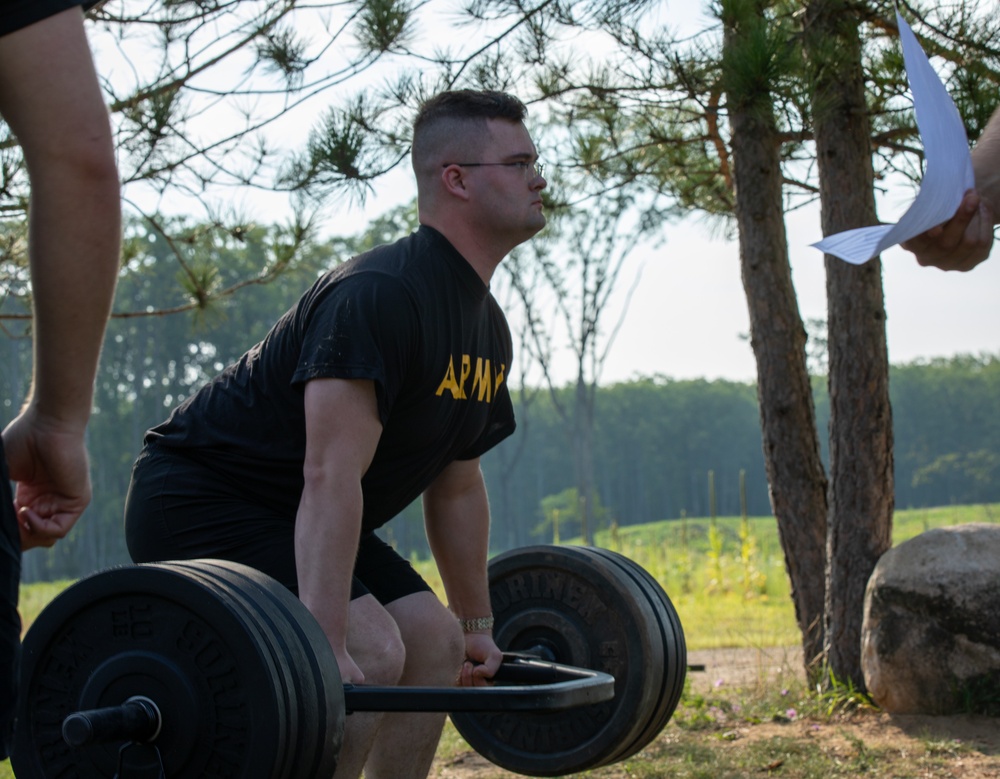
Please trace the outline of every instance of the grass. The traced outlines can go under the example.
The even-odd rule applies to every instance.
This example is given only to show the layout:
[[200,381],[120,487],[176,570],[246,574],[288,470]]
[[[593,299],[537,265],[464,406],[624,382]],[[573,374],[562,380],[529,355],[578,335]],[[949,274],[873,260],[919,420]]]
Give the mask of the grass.
[[[977,746],[951,736],[926,732],[910,735],[895,729],[889,719],[872,707],[847,698],[831,708],[829,700],[812,695],[799,680],[778,678],[772,683],[741,689],[712,688],[710,692],[692,690],[689,684],[673,718],[658,738],[637,754],[620,763],[578,774],[595,779],[741,779],[752,777],[780,777],[784,779],[818,779],[866,777],[872,779],[964,779],[1000,776],[1000,761],[995,748],[984,753]],[[473,760],[460,736],[449,727],[444,734],[432,776],[441,779],[499,779],[513,775]],[[459,770],[465,763],[470,767],[464,772]]]
[[[968,754],[957,745],[930,737],[913,742],[907,770],[882,774],[878,766],[890,758],[877,747],[847,738],[838,738],[836,748],[809,737],[781,735],[747,744],[739,729],[766,723],[791,725],[809,722],[828,728],[844,716],[878,716],[864,710],[863,699],[836,691],[817,695],[798,683],[765,685],[755,690],[715,690],[710,694],[688,690],[665,733],[646,750],[613,769],[616,773],[592,772],[595,777],[662,777],[667,763],[671,777],[683,779],[781,775],[787,778],[856,776],[893,777],[951,776],[943,766]],[[595,544],[623,553],[647,569],[667,590],[682,622],[689,649],[788,647],[800,643],[775,521],[771,517],[691,519],[602,530]],[[896,511],[893,534],[896,545],[931,528],[976,522],[1000,523],[1000,504]],[[21,592],[21,612],[26,628],[43,607],[70,582],[26,585]],[[449,725],[438,753],[441,761],[455,760],[467,746]],[[431,561],[413,561],[437,593],[443,594],[440,578]],[[0,779],[13,779],[8,763],[0,763]]]

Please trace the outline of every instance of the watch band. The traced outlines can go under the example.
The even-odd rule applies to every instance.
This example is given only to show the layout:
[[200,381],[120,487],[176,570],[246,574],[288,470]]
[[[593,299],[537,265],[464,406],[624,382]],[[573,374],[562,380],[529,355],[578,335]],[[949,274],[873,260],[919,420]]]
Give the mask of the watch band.
[[491,615],[487,616],[470,619],[460,619],[459,621],[464,633],[470,633],[487,631],[492,630],[494,623],[494,617]]

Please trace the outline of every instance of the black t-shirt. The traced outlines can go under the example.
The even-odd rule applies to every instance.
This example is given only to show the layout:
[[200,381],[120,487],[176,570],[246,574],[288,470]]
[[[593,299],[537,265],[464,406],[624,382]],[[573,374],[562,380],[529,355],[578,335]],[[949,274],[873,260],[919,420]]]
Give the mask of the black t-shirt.
[[502,311],[476,272],[439,232],[424,226],[408,237],[357,257],[321,277],[253,348],[176,409],[166,422],[146,432],[146,444],[180,449],[253,498],[295,517],[304,483],[305,430],[304,385],[318,378],[373,379],[383,431],[372,463],[362,481],[365,532],[380,527],[418,497],[451,461],[479,457],[514,431],[515,421],[506,380],[512,360],[511,335]]
[[0,6],[0,37],[10,34],[61,12],[77,6],[83,6],[84,12],[98,4],[99,0],[5,0]]

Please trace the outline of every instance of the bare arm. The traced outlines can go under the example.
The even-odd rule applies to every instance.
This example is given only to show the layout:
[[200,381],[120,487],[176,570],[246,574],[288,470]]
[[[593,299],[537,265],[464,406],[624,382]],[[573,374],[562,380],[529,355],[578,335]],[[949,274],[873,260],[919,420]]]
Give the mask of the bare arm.
[[21,416],[3,432],[12,479],[18,482],[16,501],[22,522],[22,544],[50,546],[68,531],[90,500],[89,472],[83,434],[90,415],[96,370],[119,267],[121,223],[119,186],[109,119],[96,76],[79,8],[72,8],[0,39],[0,111],[22,146],[31,184],[29,248],[34,306],[34,370],[31,394]]
[[968,271],[989,257],[994,239],[994,225],[1000,223],[1000,108],[993,115],[971,154],[977,190],[966,193],[955,215],[948,221],[902,244],[903,248],[913,252],[921,265],[938,267],[944,270]]
[[[487,494],[478,459],[467,461],[456,461],[447,467],[424,493],[423,502],[427,538],[443,581],[450,608],[461,619],[471,619],[488,616],[491,612],[487,572],[490,518]],[[501,654],[493,640],[491,630],[465,634],[467,662],[463,666],[461,682],[465,686],[486,684],[500,666]]]
[[1000,107],[992,116],[972,152],[972,159],[977,190],[984,203],[989,207],[992,213],[992,224],[1000,224]]
[[319,622],[334,649],[344,682],[360,683],[365,678],[347,650],[348,611],[351,584],[361,528],[363,504],[361,479],[370,465],[382,431],[372,382],[331,379],[321,379],[308,382],[305,389],[305,408],[307,441],[304,468],[305,484],[296,519],[295,550],[300,598]]

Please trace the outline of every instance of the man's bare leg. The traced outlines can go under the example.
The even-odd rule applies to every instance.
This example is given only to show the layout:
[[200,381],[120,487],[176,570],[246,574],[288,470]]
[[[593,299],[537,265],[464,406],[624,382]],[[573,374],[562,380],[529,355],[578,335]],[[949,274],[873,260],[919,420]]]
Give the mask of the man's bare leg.
[[[385,607],[396,622],[406,648],[406,661],[400,685],[454,686],[464,657],[464,640],[456,618],[433,593],[419,592],[394,601]],[[446,716],[442,713],[388,713],[384,716],[365,768],[365,779],[423,779],[427,776],[434,757]]]

